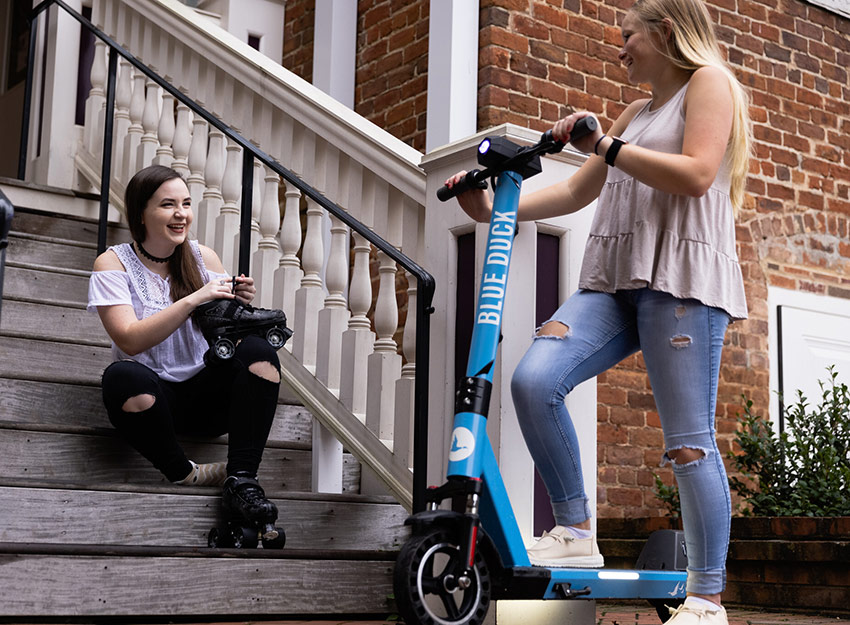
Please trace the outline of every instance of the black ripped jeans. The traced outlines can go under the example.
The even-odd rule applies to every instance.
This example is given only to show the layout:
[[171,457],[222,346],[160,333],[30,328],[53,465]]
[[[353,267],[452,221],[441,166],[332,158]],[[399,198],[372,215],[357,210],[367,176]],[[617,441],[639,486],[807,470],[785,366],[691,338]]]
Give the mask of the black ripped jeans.
[[[181,382],[163,381],[152,369],[133,361],[115,361],[104,371],[102,379],[103,398],[110,421],[129,443],[172,482],[179,481],[188,475],[192,467],[177,439],[177,435],[213,437],[228,433],[228,452],[227,475],[243,472],[256,474],[274,417],[278,396],[279,382],[272,382],[249,371],[249,365],[260,362],[270,362],[279,372],[280,364],[276,351],[262,338],[249,335],[238,344],[234,357],[214,366],[207,366],[192,378]],[[127,400],[138,395],[153,395],[155,402],[149,409],[139,412],[127,412],[122,408]]]

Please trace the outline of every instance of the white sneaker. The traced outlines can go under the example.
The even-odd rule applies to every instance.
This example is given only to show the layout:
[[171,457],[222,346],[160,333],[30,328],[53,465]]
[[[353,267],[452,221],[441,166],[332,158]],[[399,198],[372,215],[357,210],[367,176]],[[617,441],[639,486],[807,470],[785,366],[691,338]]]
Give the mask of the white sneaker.
[[531,547],[527,550],[531,564],[535,566],[563,568],[602,568],[604,564],[604,558],[599,552],[595,537],[580,539],[574,537],[566,527],[557,526],[548,532],[544,532],[543,536]]
[[694,602],[692,597],[687,597],[683,605],[675,610],[671,609],[671,618],[665,622],[665,625],[728,625],[727,615],[724,608],[716,605],[712,608],[708,607],[701,603]]

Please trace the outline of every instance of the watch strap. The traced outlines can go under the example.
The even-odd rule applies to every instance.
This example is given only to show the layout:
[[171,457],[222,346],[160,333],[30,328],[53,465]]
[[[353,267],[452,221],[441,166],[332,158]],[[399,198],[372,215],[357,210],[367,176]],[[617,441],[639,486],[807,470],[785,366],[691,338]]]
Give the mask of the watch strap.
[[618,137],[612,137],[612,142],[606,152],[605,157],[605,161],[607,165],[612,166],[614,165],[617,155],[620,150],[622,146],[628,142]]

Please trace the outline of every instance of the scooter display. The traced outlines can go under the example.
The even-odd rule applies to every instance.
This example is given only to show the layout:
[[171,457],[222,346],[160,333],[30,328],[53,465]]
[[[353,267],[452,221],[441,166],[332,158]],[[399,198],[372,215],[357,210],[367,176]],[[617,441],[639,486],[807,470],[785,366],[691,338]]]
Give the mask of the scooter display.
[[[413,533],[402,548],[394,568],[394,592],[399,612],[407,625],[478,625],[483,622],[493,599],[644,598],[678,605],[684,597],[686,574],[658,558],[641,557],[661,566],[666,570],[633,570],[553,568],[531,566],[486,428],[494,365],[499,342],[510,259],[517,221],[517,209],[523,180],[542,171],[540,155],[560,152],[565,144],[554,140],[549,131],[533,146],[521,146],[501,137],[486,138],[479,144],[477,157],[484,170],[472,170],[453,188],[442,187],[437,194],[443,202],[473,187],[486,188],[488,179],[493,180],[494,198],[466,375],[458,383],[446,481],[442,486],[429,488],[425,498],[427,509],[407,519]],[[570,135],[573,140],[596,130],[597,120],[588,116],[578,122]],[[440,505],[451,501],[451,509],[440,509]]]

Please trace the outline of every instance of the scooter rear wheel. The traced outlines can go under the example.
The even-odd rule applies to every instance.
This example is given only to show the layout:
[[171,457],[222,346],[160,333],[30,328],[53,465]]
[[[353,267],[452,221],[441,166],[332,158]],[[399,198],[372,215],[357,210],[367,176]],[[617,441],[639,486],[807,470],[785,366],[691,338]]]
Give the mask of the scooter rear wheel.
[[491,581],[485,560],[477,549],[471,577],[465,589],[455,577],[454,572],[463,567],[462,556],[455,537],[449,530],[437,527],[427,528],[425,533],[413,536],[404,545],[397,560],[394,573],[394,592],[399,612],[407,625],[480,625],[484,620],[490,603]]

